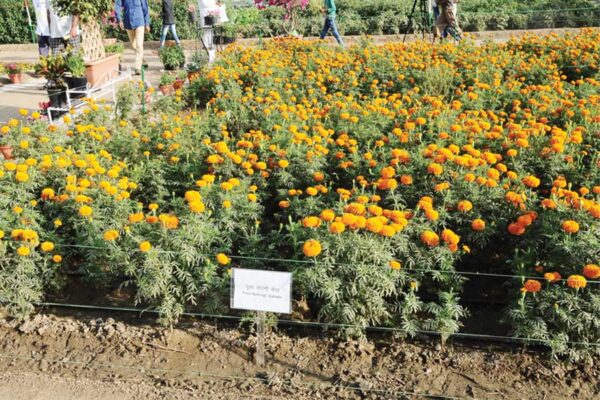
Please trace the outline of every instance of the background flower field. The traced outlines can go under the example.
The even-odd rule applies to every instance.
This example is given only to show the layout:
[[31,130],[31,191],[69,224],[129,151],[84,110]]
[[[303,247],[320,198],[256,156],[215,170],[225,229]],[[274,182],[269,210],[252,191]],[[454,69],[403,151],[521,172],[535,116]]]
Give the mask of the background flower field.
[[[123,88],[115,108],[93,102],[80,119],[65,116],[63,126],[49,126],[36,115],[28,115],[29,122],[11,121],[0,129],[3,142],[14,146],[14,160],[5,160],[0,171],[0,294],[17,316],[26,314],[46,295],[59,293],[72,272],[82,273],[93,287],[129,286],[140,304],[158,309],[163,323],[174,323],[185,309],[228,313],[229,275],[232,266],[293,271],[295,300],[306,305],[299,317],[344,325],[343,335],[359,336],[372,325],[395,327],[400,336],[413,336],[424,330],[439,332],[444,339],[459,331],[469,310],[462,301],[466,282],[480,290],[506,294],[506,322],[514,335],[547,344],[555,354],[576,359],[596,352],[600,343],[600,244],[600,118],[599,31],[587,29],[576,35],[538,37],[530,36],[502,44],[430,46],[424,43],[373,46],[366,42],[347,51],[295,40],[273,40],[253,49],[230,48],[216,65],[173,96],[159,97],[146,116],[133,109],[140,88]],[[503,275],[493,286],[478,286],[476,273]]]

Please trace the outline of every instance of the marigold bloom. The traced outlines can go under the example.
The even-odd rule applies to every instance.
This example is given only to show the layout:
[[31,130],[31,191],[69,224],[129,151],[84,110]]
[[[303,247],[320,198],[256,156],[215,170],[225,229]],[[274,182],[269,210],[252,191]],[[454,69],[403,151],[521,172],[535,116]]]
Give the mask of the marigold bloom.
[[148,252],[152,247],[151,243],[147,241],[142,241],[139,246],[139,250],[142,252]]
[[128,216],[128,221],[132,224],[138,223],[144,220],[144,214],[141,212],[137,213],[131,214]]
[[83,206],[79,208],[79,214],[84,217],[88,217],[92,215],[93,211],[91,207],[87,206]]
[[564,232],[571,234],[577,233],[580,229],[579,224],[575,221],[571,220],[567,220],[562,223],[562,228]]
[[472,221],[471,226],[474,231],[481,231],[485,230],[486,226],[486,224],[484,220],[478,218]]
[[512,235],[519,236],[523,235],[525,232],[525,227],[517,223],[512,223],[508,226],[508,230]]
[[290,202],[286,200],[281,200],[279,203],[279,207],[283,209],[288,208],[290,206]]
[[584,266],[583,270],[583,274],[586,278],[591,279],[596,279],[600,278],[600,266],[599,266],[595,264],[588,264]]
[[49,252],[53,250],[55,246],[54,245],[52,242],[47,241],[42,243],[41,244],[41,250],[45,252]]
[[60,263],[62,260],[62,256],[57,254],[53,256],[52,259],[54,263]]
[[284,159],[282,159],[278,161],[278,166],[281,168],[287,168],[289,165],[289,161]]
[[334,220],[335,218],[335,213],[333,210],[329,209],[326,209],[321,212],[320,217],[323,221],[330,222]]
[[544,279],[549,282],[551,283],[559,281],[562,279],[560,273],[556,272],[548,272],[544,274]]
[[585,288],[587,284],[587,282],[586,278],[580,275],[571,275],[567,280],[567,284],[570,288],[577,289]]
[[199,201],[191,201],[189,204],[189,208],[192,213],[201,213],[205,211],[205,206],[203,202]]
[[330,226],[329,227],[329,232],[336,234],[343,233],[345,230],[345,225],[341,222],[332,222]]
[[540,185],[540,181],[537,177],[533,176],[529,175],[531,176],[526,176],[526,177],[522,179],[523,184],[530,188],[536,188]]
[[427,171],[429,174],[436,175],[440,175],[444,172],[443,166],[437,163],[432,163],[427,167]]
[[25,257],[30,255],[31,251],[29,247],[25,246],[22,246],[17,249],[17,254],[20,256]]
[[389,265],[393,270],[397,270],[401,269],[401,263],[395,260],[391,260],[389,263]]
[[305,256],[310,257],[315,257],[317,256],[321,253],[322,249],[320,242],[314,239],[309,239],[304,243],[303,248],[303,252]]
[[223,253],[219,253],[216,255],[216,259],[219,264],[223,265],[227,265],[231,262],[230,258]]
[[462,212],[468,212],[472,210],[473,206],[473,205],[470,201],[466,200],[462,200],[464,201],[460,201],[457,206],[458,210]]
[[320,226],[322,221],[319,217],[313,216],[307,216],[309,217],[305,217],[302,221],[302,225],[307,228],[316,228]]
[[541,284],[539,281],[530,279],[524,283],[523,289],[527,292],[532,293],[536,293],[540,291],[541,289]]
[[109,230],[104,233],[104,240],[108,241],[112,241],[116,240],[119,236],[119,232],[116,230]]
[[422,242],[427,245],[431,247],[435,247],[435,246],[439,245],[439,237],[435,232],[431,231],[426,231],[422,233],[420,237]]

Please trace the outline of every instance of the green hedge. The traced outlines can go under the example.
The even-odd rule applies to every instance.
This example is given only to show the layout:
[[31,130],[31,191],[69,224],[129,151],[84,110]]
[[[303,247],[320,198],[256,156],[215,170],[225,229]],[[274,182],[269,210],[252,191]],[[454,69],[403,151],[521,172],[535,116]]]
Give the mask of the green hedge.
[[[554,27],[571,27],[598,26],[600,19],[600,6],[597,0],[533,0],[525,1],[503,0],[462,0],[459,5],[459,19],[464,31],[549,28]],[[338,26],[343,35],[380,34],[396,34],[406,31],[412,0],[338,0]],[[252,0],[228,0],[228,15],[235,24],[231,28],[241,37],[260,37],[277,36],[285,33],[287,27],[283,17],[284,11],[278,8],[259,10],[254,7]],[[0,0],[0,43],[27,43],[31,41],[27,25],[27,19],[21,0]],[[314,0],[308,8],[299,14],[297,31],[306,36],[317,36],[322,26],[322,16],[320,12],[320,0]],[[175,11],[177,19],[177,31],[181,39],[194,39],[194,27],[187,10],[188,1],[175,3]],[[157,0],[150,0],[152,28],[147,40],[159,40],[162,22],[160,15],[161,3]],[[122,40],[127,40],[126,33],[107,25],[105,31],[106,37],[116,37]]]

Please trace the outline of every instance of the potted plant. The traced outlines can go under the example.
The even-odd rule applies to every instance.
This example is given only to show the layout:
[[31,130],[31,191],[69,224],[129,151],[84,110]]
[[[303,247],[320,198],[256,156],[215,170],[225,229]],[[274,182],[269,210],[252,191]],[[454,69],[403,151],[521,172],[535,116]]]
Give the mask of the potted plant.
[[219,27],[219,34],[214,36],[214,40],[215,44],[230,44],[236,41],[238,31],[238,27],[235,23],[229,22],[225,23]]
[[57,55],[52,55],[41,58],[35,69],[37,75],[45,77],[47,81],[47,90],[50,101],[52,107],[58,108],[62,108],[66,102],[66,87],[64,79],[67,69],[64,57],[59,54]]
[[208,65],[209,61],[208,54],[204,51],[198,51],[193,53],[187,66],[187,79],[191,82],[197,78],[202,70]]
[[185,56],[183,50],[181,46],[164,46],[159,52],[159,56],[163,65],[166,70],[174,70],[183,67],[185,64]]
[[52,0],[53,6],[63,15],[78,15],[82,25],[82,35],[81,40],[83,53],[83,57],[86,63],[86,75],[89,84],[93,86],[97,84],[111,79],[118,74],[119,68],[119,54],[106,55],[100,23],[114,9],[114,0]]
[[181,89],[184,85],[185,81],[187,77],[187,71],[183,70],[178,72],[174,82],[173,85],[174,89],[177,90]]
[[[86,67],[83,58],[79,52],[69,52],[65,57],[65,63],[66,71],[68,74],[65,78],[66,85],[70,89],[85,89],[87,85]],[[85,97],[83,93],[73,94],[73,98],[78,98]]]
[[161,77],[159,85],[159,88],[163,95],[168,95],[172,93],[174,89],[173,84],[175,80],[173,76],[168,73],[164,73]]
[[123,70],[122,69],[122,65],[121,64],[122,60],[122,56],[125,50],[125,48],[122,42],[117,42],[109,44],[105,44],[105,50],[107,54],[117,54],[119,57],[119,71]]
[[12,84],[21,83],[22,81],[22,66],[16,63],[12,63],[10,64],[6,64],[5,67],[6,71],[8,74],[10,80]]

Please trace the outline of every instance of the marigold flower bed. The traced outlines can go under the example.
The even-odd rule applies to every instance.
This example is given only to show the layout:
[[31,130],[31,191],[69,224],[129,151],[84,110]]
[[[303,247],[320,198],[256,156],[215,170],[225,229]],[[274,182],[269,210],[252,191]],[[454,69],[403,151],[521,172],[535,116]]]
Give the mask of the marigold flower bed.
[[15,160],[4,160],[1,171],[0,294],[20,316],[51,291],[59,291],[69,270],[83,271],[93,285],[129,284],[135,289],[137,302],[158,308],[163,322],[174,322],[185,309],[227,312],[230,266],[294,271],[295,298],[307,300],[313,318],[346,325],[345,334],[360,336],[369,325],[391,326],[410,337],[422,330],[439,331],[444,338],[459,331],[469,310],[459,303],[465,281],[479,279],[463,272],[493,273],[521,277],[496,280],[510,296],[505,321],[516,336],[544,342],[557,354],[577,358],[598,352],[600,341],[600,242],[600,118],[599,31],[585,30],[573,36],[527,37],[501,44],[434,46],[424,43],[372,46],[366,43],[346,51],[295,40],[271,41],[255,49],[230,49],[213,68],[176,96],[160,98],[146,117],[130,111],[136,88],[123,89],[115,109],[96,103],[78,121],[66,116],[66,128],[45,125],[34,114],[27,125],[15,120],[0,128],[3,141],[13,144]]

